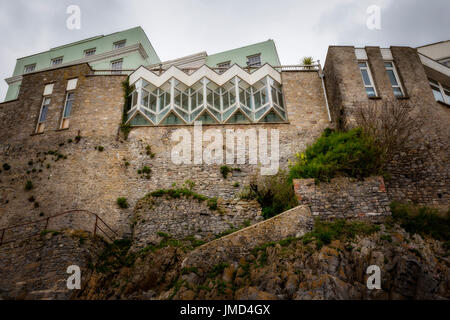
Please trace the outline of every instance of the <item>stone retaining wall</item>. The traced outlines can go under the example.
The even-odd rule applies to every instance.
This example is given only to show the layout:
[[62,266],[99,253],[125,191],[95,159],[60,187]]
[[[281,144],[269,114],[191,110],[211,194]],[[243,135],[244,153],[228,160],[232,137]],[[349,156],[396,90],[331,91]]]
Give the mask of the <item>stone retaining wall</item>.
[[385,216],[390,214],[389,201],[383,177],[370,177],[363,180],[359,180],[348,178],[339,178],[333,179],[328,183],[315,183],[314,179],[308,179],[294,180],[294,187],[299,203],[310,206],[313,216],[318,216],[326,218],[361,218],[368,217],[373,218],[379,216]]
[[269,242],[282,240],[291,237],[301,237],[312,230],[313,222],[310,210],[307,206],[298,206],[275,217],[259,223],[224,237],[208,243],[189,253],[183,262],[183,267],[197,267],[201,269],[207,270],[212,266],[222,262],[238,263],[241,258],[249,254],[253,248],[257,247]]
[[207,201],[201,201],[188,197],[173,198],[169,196],[155,197],[149,195],[138,202],[135,209],[134,218],[135,222],[134,229],[134,248],[142,248],[149,244],[157,244],[161,241],[160,232],[167,234],[176,239],[182,240],[192,236],[197,240],[208,241],[214,240],[216,236],[231,229],[243,227],[246,224],[254,224],[262,219],[260,206],[256,201],[232,200],[218,200],[218,210],[211,210],[208,206]]

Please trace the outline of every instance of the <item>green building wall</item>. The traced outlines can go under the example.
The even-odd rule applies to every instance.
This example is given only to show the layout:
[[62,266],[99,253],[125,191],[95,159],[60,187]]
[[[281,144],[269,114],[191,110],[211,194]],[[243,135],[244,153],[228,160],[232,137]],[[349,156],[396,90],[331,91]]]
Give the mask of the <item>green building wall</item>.
[[[63,56],[63,63],[69,63],[78,60],[83,59],[85,50],[96,48],[96,55],[113,51],[113,43],[122,40],[126,40],[126,47],[140,43],[148,55],[146,60],[136,51],[131,52],[124,54],[106,58],[102,60],[91,62],[90,65],[95,69],[110,69],[110,63],[111,61],[123,58],[123,69],[135,69],[142,65],[158,64],[160,60],[144,31],[141,27],[136,27],[131,29],[104,36],[100,36],[53,48],[48,51],[18,59],[14,71],[13,76],[19,76],[23,74],[25,66],[36,64],[35,72],[50,67],[52,59]],[[17,97],[18,91],[20,86],[20,82],[9,85],[5,101],[13,100]]]
[[247,57],[257,54],[261,54],[261,62],[263,66],[266,62],[267,63],[273,66],[278,66],[281,64],[278,55],[275,44],[273,40],[269,40],[264,42],[258,43],[251,45],[207,56],[206,60],[206,64],[210,67],[215,67],[221,63],[230,61],[231,65],[236,64],[242,67],[247,66]]

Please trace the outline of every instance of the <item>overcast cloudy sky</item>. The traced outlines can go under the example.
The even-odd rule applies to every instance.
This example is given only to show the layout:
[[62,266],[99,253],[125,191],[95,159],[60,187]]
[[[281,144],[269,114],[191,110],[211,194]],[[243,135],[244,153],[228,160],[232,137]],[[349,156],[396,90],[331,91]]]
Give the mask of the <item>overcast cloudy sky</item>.
[[[450,39],[450,0],[331,0],[327,1],[313,0],[259,0],[255,1],[237,0],[176,0],[153,1],[125,0],[0,0],[0,33],[3,43],[0,53],[0,77],[4,79],[12,75],[16,59],[60,45],[102,34],[106,34],[141,25],[161,58],[167,60],[206,50],[210,54],[274,38],[282,64],[295,64],[304,56],[311,56],[324,62],[328,45],[353,45],[357,46],[374,45],[386,46],[395,45],[420,46],[429,43]],[[66,29],[67,7],[74,4],[81,8],[81,30],[70,30]],[[371,5],[378,5],[381,9],[381,30],[369,30],[366,25],[367,15],[366,10]],[[0,80],[0,101],[5,97],[7,87],[5,82]]]

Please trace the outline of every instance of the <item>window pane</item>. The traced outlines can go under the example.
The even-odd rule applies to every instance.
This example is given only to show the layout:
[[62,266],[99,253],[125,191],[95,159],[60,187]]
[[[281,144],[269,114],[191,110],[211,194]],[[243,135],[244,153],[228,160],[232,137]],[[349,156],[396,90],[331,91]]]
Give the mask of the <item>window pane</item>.
[[368,66],[367,65],[365,62],[364,62],[357,63],[360,65],[358,66],[364,68]]
[[437,89],[434,87],[432,87],[432,89],[434,96],[437,101],[441,101],[444,102],[444,101],[441,91]]
[[375,92],[373,87],[366,87],[366,92],[369,97],[375,97]]
[[393,66],[391,62],[385,62],[385,67],[388,68],[392,68]]
[[450,89],[448,89],[444,87],[444,94],[446,99],[446,103],[449,104],[450,104]]
[[398,86],[398,82],[396,78],[393,70],[387,70],[388,75],[392,85],[394,86]]
[[64,115],[64,119],[65,118],[69,117],[71,113],[72,105],[73,102],[70,100],[68,100],[66,104]]
[[48,108],[48,105],[44,105],[42,109],[41,114],[39,121],[40,122],[42,122],[46,121]]
[[361,69],[361,71],[364,83],[366,86],[370,86],[371,84],[370,78],[367,70],[363,69]]
[[403,97],[403,94],[400,88],[398,87],[393,87],[394,95],[397,97]]

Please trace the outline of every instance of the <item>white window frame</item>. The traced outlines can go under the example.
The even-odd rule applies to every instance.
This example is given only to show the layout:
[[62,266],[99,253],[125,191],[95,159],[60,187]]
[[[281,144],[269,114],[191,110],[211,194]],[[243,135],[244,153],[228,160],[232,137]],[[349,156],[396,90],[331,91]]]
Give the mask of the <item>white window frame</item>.
[[113,50],[117,50],[125,47],[126,45],[126,39],[122,39],[124,40],[117,41],[113,43]]
[[[84,57],[94,56],[96,53],[96,48],[92,48],[84,50]],[[89,53],[92,52],[94,53],[88,55],[88,53]]]
[[[110,70],[111,70],[113,74],[122,74],[123,66],[123,58],[119,59],[117,59],[110,62]],[[120,62],[121,64],[121,68],[119,69],[114,69],[113,66],[115,63],[119,63]]]
[[[64,120],[72,118],[71,117],[71,115],[73,111],[73,102],[75,99],[75,91],[71,90],[73,91],[67,91],[66,94],[65,103],[64,101],[64,106],[61,118],[60,128],[63,129]],[[67,103],[69,100],[69,94],[73,94],[74,95],[72,99],[71,98],[72,103],[72,107],[71,112],[69,116],[65,117],[65,112],[67,107]]]
[[[54,67],[62,64],[63,62],[64,57],[62,56],[60,57],[59,57],[51,59],[51,67]],[[57,64],[53,63],[56,61],[59,61],[57,60],[61,60],[61,62]]]
[[[385,62],[384,60],[386,72],[387,71],[389,70],[393,71],[395,77],[398,85],[396,85],[396,86],[391,83],[391,87],[394,88],[399,88],[401,92],[402,96],[397,98],[401,98],[405,97],[405,92],[404,90],[398,74],[397,69],[394,62],[395,61],[387,60]],[[389,63],[393,66],[391,67],[386,66],[386,63]],[[395,91],[394,94],[395,96]]]
[[[34,72],[36,68],[36,63],[32,64],[30,64],[25,66],[24,68],[24,72],[22,73],[26,74]],[[30,67],[32,67],[32,70],[30,71],[28,71],[26,70]]]
[[[444,88],[444,87],[440,82],[430,78],[428,79],[429,80],[430,88],[431,86],[432,82],[435,87],[437,85],[440,91],[443,101],[439,100],[436,100],[436,97],[435,100],[438,101],[448,104],[449,106],[450,104],[450,97],[444,92],[447,91],[450,93],[450,88]],[[433,95],[434,97],[434,94]]]
[[[374,98],[378,97],[377,89],[376,89],[375,85],[370,68],[369,64],[367,60],[359,60],[358,63],[358,65],[362,79],[365,90],[367,88],[373,88],[375,96],[369,96],[366,90],[366,94],[367,94],[369,98]],[[364,81],[363,75],[361,71],[362,70],[366,70],[368,74],[370,82],[370,85],[366,85]],[[360,64],[361,64],[364,63],[365,65],[365,67],[361,67]]]
[[[258,67],[262,65],[261,57],[261,53],[257,53],[259,54],[252,54],[254,55],[247,56],[247,66],[254,67],[258,66]],[[250,62],[251,58],[255,58],[256,57],[260,60],[258,61],[260,62],[256,63],[251,64]]]

